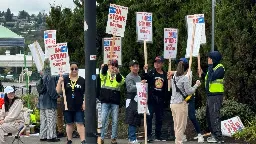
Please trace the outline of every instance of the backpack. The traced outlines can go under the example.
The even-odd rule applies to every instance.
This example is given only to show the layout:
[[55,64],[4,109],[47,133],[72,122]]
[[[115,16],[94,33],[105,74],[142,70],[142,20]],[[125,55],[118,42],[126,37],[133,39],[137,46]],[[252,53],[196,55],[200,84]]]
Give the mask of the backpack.
[[43,94],[46,90],[46,87],[44,86],[42,77],[40,77],[40,78],[36,83],[36,88],[39,94]]

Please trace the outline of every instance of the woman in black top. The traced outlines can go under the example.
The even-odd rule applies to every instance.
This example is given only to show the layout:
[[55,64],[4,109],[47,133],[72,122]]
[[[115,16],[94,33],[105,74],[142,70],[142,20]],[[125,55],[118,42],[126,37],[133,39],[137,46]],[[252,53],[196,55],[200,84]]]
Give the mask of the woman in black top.
[[56,89],[59,94],[63,93],[64,101],[64,107],[65,105],[64,112],[64,117],[66,125],[66,131],[68,139],[68,140],[67,144],[72,144],[72,140],[71,142],[72,137],[73,127],[73,123],[76,123],[77,129],[80,136],[81,142],[81,144],[85,144],[85,136],[84,117],[85,103],[84,99],[85,85],[85,79],[79,76],[78,75],[78,67],[77,63],[72,62],[74,63],[70,63],[70,72],[69,77],[67,77],[63,78],[61,74],[60,76],[57,85]]

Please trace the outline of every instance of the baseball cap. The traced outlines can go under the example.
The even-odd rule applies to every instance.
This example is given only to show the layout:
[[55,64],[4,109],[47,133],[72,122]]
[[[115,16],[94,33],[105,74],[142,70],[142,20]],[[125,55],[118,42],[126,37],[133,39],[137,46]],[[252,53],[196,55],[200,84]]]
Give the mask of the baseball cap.
[[177,63],[181,61],[185,64],[188,64],[188,60],[185,58],[180,58],[177,62]]
[[140,63],[136,60],[132,60],[131,62],[130,60],[129,66],[132,66],[137,64],[138,66],[139,64]]
[[4,93],[8,94],[14,92],[14,91],[13,87],[9,86],[8,86],[4,89]]
[[118,60],[114,59],[110,61],[110,64],[113,66],[118,67]]
[[154,61],[155,62],[159,62],[163,63],[164,62],[164,58],[161,56],[157,56]]

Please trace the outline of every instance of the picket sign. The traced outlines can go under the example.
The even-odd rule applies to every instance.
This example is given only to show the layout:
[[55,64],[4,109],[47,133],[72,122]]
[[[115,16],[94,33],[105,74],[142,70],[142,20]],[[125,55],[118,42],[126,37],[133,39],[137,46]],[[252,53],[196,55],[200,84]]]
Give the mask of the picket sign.
[[[171,70],[171,59],[175,59],[177,54],[177,50],[178,36],[178,29],[172,28],[164,28],[164,58],[169,60],[169,64],[168,69],[169,73]],[[171,80],[168,80],[168,91],[170,91],[171,87]]]
[[237,132],[238,132],[244,129],[245,128],[239,116],[238,116],[231,118],[227,120],[221,121],[221,125],[222,135],[225,136],[231,137],[231,136]]
[[137,97],[138,101],[137,99],[138,107],[138,114],[144,114],[144,127],[145,139],[145,143],[147,143],[147,128],[146,117],[147,113],[148,115],[150,114],[148,108],[147,102],[148,98],[148,85],[149,84],[145,83],[146,84],[139,82],[136,83],[137,93]]
[[[121,65],[122,65],[122,48],[121,37],[115,37],[115,45],[113,42],[113,38],[103,38],[103,46],[104,60],[104,64],[107,64],[108,62],[111,58],[114,59],[118,60],[118,64]],[[111,52],[111,47],[115,47],[113,48],[112,49],[113,51]]]
[[38,71],[39,72],[43,70],[44,66],[45,55],[42,50],[42,49],[37,41],[32,44],[28,45],[28,46],[30,50],[34,61],[36,65],[36,67]]
[[45,58],[49,58],[49,56],[47,46],[56,44],[57,43],[56,40],[56,30],[48,30],[44,31],[44,38],[45,52]]
[[144,42],[146,39],[147,43],[153,43],[153,30],[152,25],[153,27],[152,20],[152,13],[144,12],[136,12],[136,28],[137,38],[137,42]]
[[57,43],[59,44],[51,45],[47,47],[49,56],[51,70],[51,74],[54,75],[59,75],[61,73],[68,73],[70,72],[70,68],[69,59],[67,43]]
[[[187,58],[190,57],[190,47],[193,42],[193,49],[192,53],[193,57],[197,57],[200,49],[200,44],[204,44],[205,40],[206,40],[204,32],[205,30],[205,22],[204,15],[202,14],[197,14],[193,15],[187,15],[186,18],[188,32],[187,43],[186,53],[185,57]],[[195,30],[194,39],[192,43],[192,36],[194,32]]]

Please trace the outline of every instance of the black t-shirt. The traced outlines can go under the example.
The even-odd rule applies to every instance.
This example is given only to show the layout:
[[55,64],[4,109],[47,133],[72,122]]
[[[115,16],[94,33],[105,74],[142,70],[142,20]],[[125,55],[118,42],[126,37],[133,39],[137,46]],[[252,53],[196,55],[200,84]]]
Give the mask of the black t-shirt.
[[[77,81],[75,82],[71,81],[68,76],[67,78],[64,78],[65,91],[66,97],[66,101],[68,109],[68,111],[82,111],[82,105],[84,100],[85,84],[85,79],[83,77],[79,77]],[[72,91],[72,87],[73,85],[74,89]]]
[[153,90],[153,94],[160,95],[162,95],[164,93],[164,89],[165,79],[164,74],[161,74],[157,72],[155,72],[155,74],[153,78],[153,83],[152,81],[153,85],[153,88],[152,86]]

